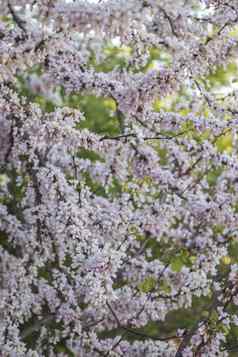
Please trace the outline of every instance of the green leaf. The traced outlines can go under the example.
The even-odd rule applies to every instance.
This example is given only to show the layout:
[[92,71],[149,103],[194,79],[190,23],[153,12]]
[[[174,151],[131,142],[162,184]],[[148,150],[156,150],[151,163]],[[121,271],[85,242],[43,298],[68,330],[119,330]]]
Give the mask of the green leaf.
[[99,154],[94,151],[85,149],[86,148],[82,148],[78,151],[77,156],[80,158],[84,159],[88,159],[93,162],[99,161],[104,162],[104,160]]
[[113,177],[112,179],[112,183],[108,189],[108,192],[110,196],[115,197],[120,196],[122,192],[122,186],[119,181],[118,181],[116,177]]
[[83,175],[85,179],[85,184],[90,188],[92,192],[98,196],[107,197],[107,195],[105,189],[102,185],[95,181],[93,181],[89,173],[87,172],[86,171]]
[[172,270],[175,272],[180,272],[184,264],[184,263],[181,257],[179,256],[177,257],[175,257],[172,261],[170,265]]
[[147,293],[154,289],[156,285],[156,281],[154,277],[147,277],[143,282],[139,284],[139,290],[145,293]]

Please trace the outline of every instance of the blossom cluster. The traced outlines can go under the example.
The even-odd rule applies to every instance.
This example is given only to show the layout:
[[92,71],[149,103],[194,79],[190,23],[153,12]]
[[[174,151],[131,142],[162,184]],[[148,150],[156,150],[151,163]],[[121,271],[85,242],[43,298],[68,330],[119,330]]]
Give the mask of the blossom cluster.
[[[1,0],[0,5],[0,302],[0,356],[9,356],[98,356],[159,357],[228,356],[234,349],[232,336],[238,323],[238,156],[238,115],[235,88],[221,99],[209,86],[209,77],[219,68],[225,69],[236,60],[237,44],[238,1],[160,0],[55,1]],[[114,120],[113,130],[93,130],[87,115],[90,99],[84,111],[81,104],[88,98],[102,102],[107,121]],[[108,52],[111,45],[118,56],[111,69],[106,67],[110,60]],[[169,98],[175,98],[169,109],[162,104]],[[155,48],[159,54],[155,61],[150,59]],[[183,317],[190,315],[189,325],[185,326]],[[96,121],[100,113],[95,109],[92,120]]]

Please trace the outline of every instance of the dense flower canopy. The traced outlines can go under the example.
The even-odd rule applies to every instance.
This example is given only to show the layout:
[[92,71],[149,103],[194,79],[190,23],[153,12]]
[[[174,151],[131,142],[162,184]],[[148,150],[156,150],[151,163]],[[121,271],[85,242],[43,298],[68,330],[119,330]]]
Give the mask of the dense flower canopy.
[[225,90],[212,84],[218,70],[224,74],[236,65],[238,45],[238,0],[110,0],[104,1],[0,0],[0,317],[0,356],[85,356],[172,357],[229,356],[237,349],[238,329],[238,148],[237,133],[238,123],[237,94],[234,76]]

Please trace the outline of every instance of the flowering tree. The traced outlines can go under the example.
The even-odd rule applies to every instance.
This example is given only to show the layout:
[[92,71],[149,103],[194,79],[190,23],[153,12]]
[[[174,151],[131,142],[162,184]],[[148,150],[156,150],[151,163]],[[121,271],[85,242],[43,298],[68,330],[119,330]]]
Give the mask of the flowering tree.
[[0,356],[160,356],[171,357],[228,356],[237,349],[238,303],[238,220],[237,95],[234,74],[228,90],[217,90],[214,81],[218,72],[224,76],[236,67],[238,0],[180,0],[113,0],[93,2],[82,1],[22,0],[1,1],[0,7],[0,214]]

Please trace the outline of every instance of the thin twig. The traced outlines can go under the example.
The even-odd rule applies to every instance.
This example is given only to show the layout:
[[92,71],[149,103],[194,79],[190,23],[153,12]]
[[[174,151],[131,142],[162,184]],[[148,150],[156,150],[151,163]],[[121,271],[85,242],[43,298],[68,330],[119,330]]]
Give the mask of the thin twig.
[[[174,135],[168,136],[170,135],[158,135],[149,137],[142,137],[142,140],[146,141],[151,140],[171,140],[186,133],[188,131],[185,131],[178,133]],[[127,133],[129,134],[124,134],[116,136],[104,136],[100,138],[100,141],[109,140],[114,140],[118,141],[121,139],[131,137],[137,137],[136,133]]]
[[26,22],[21,19],[16,13],[11,4],[9,0],[8,4],[8,8],[11,15],[14,21],[19,28],[26,34],[27,34],[27,31],[25,27]]

